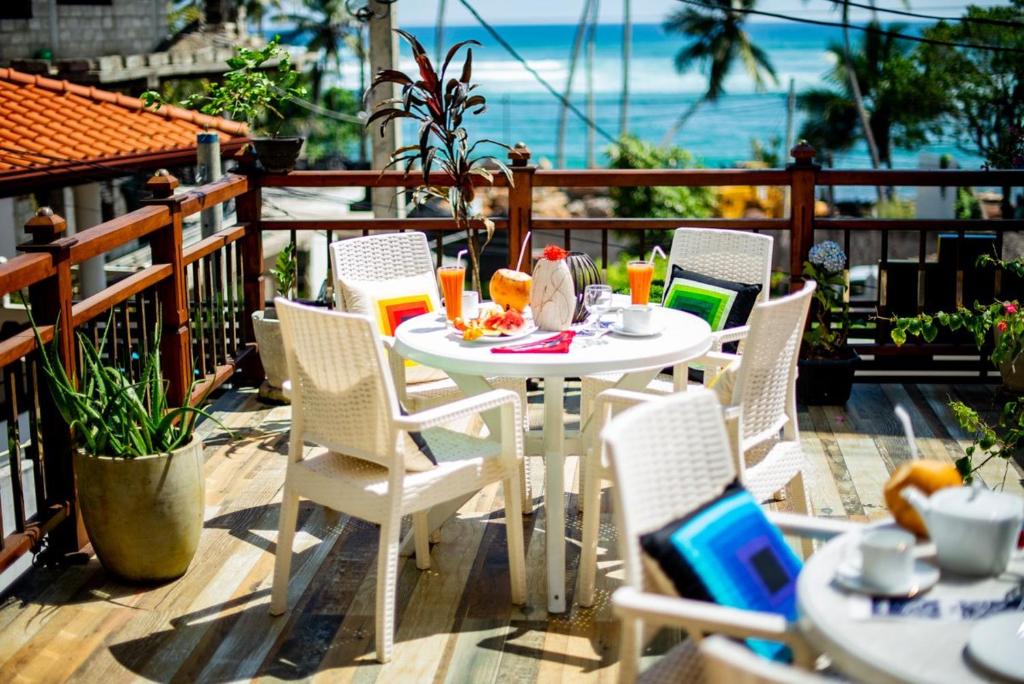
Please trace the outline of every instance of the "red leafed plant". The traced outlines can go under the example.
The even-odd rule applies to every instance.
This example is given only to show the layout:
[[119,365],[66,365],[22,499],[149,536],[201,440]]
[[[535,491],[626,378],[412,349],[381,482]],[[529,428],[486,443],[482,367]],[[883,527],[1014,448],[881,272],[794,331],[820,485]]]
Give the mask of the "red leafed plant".
[[544,258],[551,261],[555,261],[565,259],[568,255],[568,251],[557,245],[551,244],[544,247],[543,254]]
[[[458,42],[450,48],[438,73],[420,42],[411,34],[402,30],[395,31],[410,44],[419,74],[412,76],[399,70],[380,70],[366,94],[383,83],[400,86],[400,97],[381,100],[365,125],[379,124],[382,137],[387,125],[397,120],[412,119],[418,123],[417,143],[401,147],[393,152],[388,167],[404,164],[408,174],[418,161],[422,175],[422,183],[415,192],[416,201],[421,202],[432,196],[448,201],[452,216],[459,227],[467,232],[473,287],[480,292],[480,254],[493,236],[494,224],[487,217],[473,215],[472,203],[475,197],[474,177],[493,184],[493,170],[500,172],[513,185],[512,174],[506,165],[491,154],[474,155],[481,143],[511,149],[508,145],[484,137],[471,143],[463,123],[465,116],[482,114],[486,109],[486,100],[483,95],[473,93],[478,84],[472,84],[472,45],[481,45],[476,40]],[[467,52],[459,78],[448,77],[449,66],[463,47]],[[432,182],[435,165],[446,177],[444,186]],[[487,235],[481,245],[479,231],[481,223]]]

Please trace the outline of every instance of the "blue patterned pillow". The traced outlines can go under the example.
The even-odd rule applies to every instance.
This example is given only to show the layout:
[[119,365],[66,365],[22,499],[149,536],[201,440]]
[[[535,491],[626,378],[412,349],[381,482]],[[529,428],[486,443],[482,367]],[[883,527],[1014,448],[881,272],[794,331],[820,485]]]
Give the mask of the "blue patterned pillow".
[[[767,518],[753,497],[737,482],[733,482],[715,499],[691,514],[641,538],[641,547],[654,560],[682,597],[713,602],[724,606],[781,614],[791,621],[796,619],[796,582],[802,563],[785,541],[779,530]],[[788,660],[792,657],[788,648],[781,644],[757,639],[748,639],[747,644],[760,655],[777,660]]]

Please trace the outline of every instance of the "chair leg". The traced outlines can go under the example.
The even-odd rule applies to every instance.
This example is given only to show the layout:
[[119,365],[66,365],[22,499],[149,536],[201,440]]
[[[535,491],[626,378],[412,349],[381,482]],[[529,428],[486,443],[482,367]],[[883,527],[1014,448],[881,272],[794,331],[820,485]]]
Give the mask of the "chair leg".
[[379,662],[386,663],[391,660],[394,639],[395,599],[397,583],[399,541],[401,522],[401,515],[392,514],[381,524],[377,566],[376,599],[376,655]]
[[511,600],[514,605],[523,605],[526,601],[526,576],[524,539],[522,525],[522,511],[520,507],[521,495],[519,489],[520,484],[516,477],[506,477],[502,483],[503,493],[506,509],[506,520],[507,550],[509,562],[511,589]]
[[426,511],[421,511],[413,514],[413,531],[415,546],[416,565],[418,569],[423,570],[429,569],[431,565],[430,552],[429,546],[430,536],[428,521]]
[[593,605],[594,596],[598,538],[601,517],[600,502],[601,468],[596,464],[590,463],[586,469],[582,495],[584,508],[579,575],[579,604],[587,608]]
[[[804,479],[804,473],[801,471],[792,479],[789,486],[793,500],[793,505],[797,513],[810,516],[813,512],[809,499]],[[814,548],[812,539],[805,537],[801,537],[801,549],[805,559],[809,558],[812,554]]]
[[641,637],[643,626],[641,622],[635,618],[623,617],[621,624],[622,632],[620,636],[619,670],[618,681],[622,684],[635,684],[639,675],[641,654],[643,646]]
[[521,499],[521,503],[520,508],[522,517],[533,513],[532,487],[531,483],[530,466],[530,456],[524,453],[523,457],[519,464],[519,472]]
[[299,498],[286,484],[284,489],[279,518],[279,532],[276,544],[274,577],[273,581],[270,614],[275,616],[284,613],[287,607],[287,599],[291,560],[293,553],[292,549],[296,529]]

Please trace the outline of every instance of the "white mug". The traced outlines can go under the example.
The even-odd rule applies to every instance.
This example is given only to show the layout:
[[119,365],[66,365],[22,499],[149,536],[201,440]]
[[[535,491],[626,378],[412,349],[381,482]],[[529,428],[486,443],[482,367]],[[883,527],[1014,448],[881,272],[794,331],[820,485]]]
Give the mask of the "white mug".
[[861,567],[861,576],[864,584],[884,592],[899,592],[910,585],[913,581],[915,536],[905,531],[893,529],[876,529],[864,533],[861,537],[859,548],[862,556]]
[[654,312],[652,307],[645,305],[632,305],[621,309],[623,330],[630,333],[645,334],[652,330],[654,322]]
[[474,290],[468,290],[463,292],[462,297],[462,318],[466,321],[476,319],[479,315],[479,294]]

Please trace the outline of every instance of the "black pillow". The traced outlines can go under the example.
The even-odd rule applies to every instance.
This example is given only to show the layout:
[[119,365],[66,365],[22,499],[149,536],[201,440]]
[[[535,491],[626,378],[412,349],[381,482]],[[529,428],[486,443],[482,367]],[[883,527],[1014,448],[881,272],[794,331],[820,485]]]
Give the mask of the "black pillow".
[[[736,327],[745,325],[762,289],[761,284],[748,284],[734,282],[708,276],[673,265],[671,277],[665,291],[664,306],[686,311],[707,320],[714,331]],[[697,284],[707,286],[705,293],[695,293],[694,290],[700,289]],[[724,322],[716,319],[717,315],[724,318]],[[687,285],[683,281],[693,281]],[[702,298],[699,294],[707,294]]]

